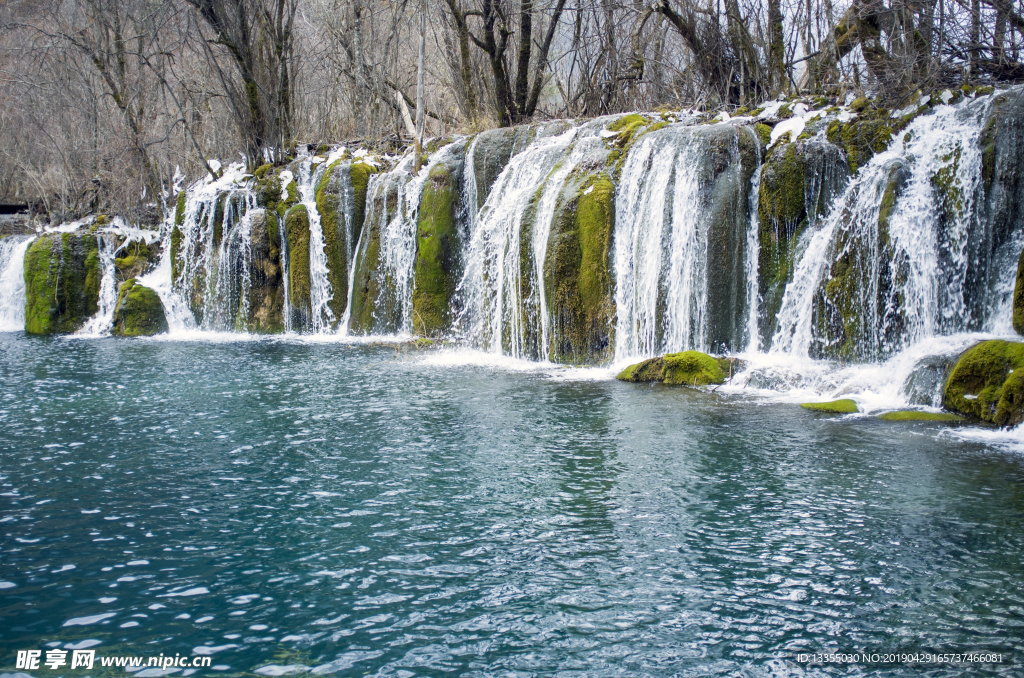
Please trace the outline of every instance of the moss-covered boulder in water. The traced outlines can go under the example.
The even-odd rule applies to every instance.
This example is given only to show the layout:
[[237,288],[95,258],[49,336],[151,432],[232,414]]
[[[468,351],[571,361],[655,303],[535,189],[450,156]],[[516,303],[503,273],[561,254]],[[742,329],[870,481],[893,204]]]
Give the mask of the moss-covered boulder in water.
[[260,334],[284,332],[284,285],[281,261],[281,238],[278,215],[275,211],[256,208],[250,215],[250,226],[251,265],[249,269],[250,282],[247,303],[247,313],[244,317],[244,326],[237,329]]
[[879,416],[879,419],[886,421],[917,421],[940,422],[957,422],[964,421],[963,417],[955,414],[944,412],[931,412],[916,410],[903,410],[897,411],[887,412]]
[[111,333],[115,336],[127,337],[150,336],[168,331],[168,322],[160,298],[154,290],[137,283],[135,279],[131,279],[121,284],[114,313]]
[[590,173],[582,172],[569,178],[559,200],[551,230],[544,266],[546,301],[551,320],[552,355],[542,357],[558,362],[569,363],[593,363],[609,358],[612,345],[612,324],[614,313],[614,292],[609,260],[615,213],[615,187],[606,171]]
[[1014,426],[1024,421],[1024,343],[991,340],[982,342],[965,351],[956,361],[946,381],[943,397],[943,406],[947,409],[1002,426]]
[[648,382],[658,382],[671,385],[697,386],[724,383],[734,369],[729,358],[716,358],[698,351],[687,351],[650,359],[626,368],[616,378],[620,380],[639,383]]
[[310,228],[308,212],[305,205],[299,204],[289,209],[285,217],[285,227],[287,242],[289,289],[290,295],[289,300],[292,313],[292,328],[299,331],[310,328],[312,322],[310,268]]
[[846,414],[860,412],[855,402],[850,399],[841,399],[833,401],[818,403],[805,403],[801,404],[802,408],[818,412],[837,414]]
[[25,331],[31,334],[47,335],[75,332],[97,312],[102,274],[97,237],[89,234],[63,233],[40,236],[29,246],[24,259],[24,276],[26,287]]
[[453,179],[449,170],[443,163],[438,163],[432,169],[422,192],[419,207],[417,229],[417,253],[414,272],[415,283],[412,299],[414,314],[413,324],[414,331],[425,336],[436,336],[450,329],[453,298],[458,281],[457,268],[460,246],[456,222],[456,196]]

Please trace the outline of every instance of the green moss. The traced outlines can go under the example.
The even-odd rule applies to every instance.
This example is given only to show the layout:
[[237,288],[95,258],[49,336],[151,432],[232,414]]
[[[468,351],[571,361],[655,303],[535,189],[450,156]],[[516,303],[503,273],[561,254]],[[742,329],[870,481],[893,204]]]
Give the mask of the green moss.
[[991,340],[979,343],[966,351],[957,359],[946,380],[943,397],[943,405],[948,409],[1002,426],[1012,426],[1024,422],[1024,343]]
[[306,329],[311,321],[311,295],[309,250],[310,238],[310,230],[308,212],[304,205],[299,204],[289,209],[285,217],[285,228],[288,245],[288,255],[289,299],[293,312],[293,328],[298,329]]
[[913,410],[903,410],[884,413],[878,418],[887,421],[929,421],[946,422],[963,421],[963,418],[955,414],[942,412],[943,413],[928,412]]
[[885,150],[892,139],[893,131],[886,119],[866,119],[850,121],[843,126],[840,132],[841,145],[846,150],[851,173],[855,173],[858,169],[868,162],[874,154]]
[[757,123],[753,126],[761,142],[762,147],[766,148],[769,144],[771,139],[772,127],[763,123]]
[[123,244],[119,255],[115,260],[115,268],[120,279],[125,280],[137,277],[143,274],[152,266],[159,262],[159,245],[155,244],[151,246],[141,239]]
[[1022,251],[1018,261],[1018,266],[1013,301],[1012,321],[1014,330],[1019,334],[1024,334],[1024,251]]
[[450,329],[452,299],[457,284],[456,269],[459,246],[455,215],[453,182],[448,170],[442,163],[432,169],[421,195],[417,227],[417,254],[414,271],[414,290],[412,299],[414,315],[414,330],[425,336],[436,336]]
[[135,279],[130,279],[121,285],[114,313],[114,322],[111,332],[114,336],[131,337],[150,336],[168,331],[168,324],[160,298],[155,291],[137,283]]
[[33,334],[71,333],[81,328],[85,321],[97,312],[102,274],[96,236],[65,233],[40,236],[29,246],[24,258],[24,275],[26,286],[26,332]]
[[776,115],[780,119],[787,119],[793,117],[793,112],[789,104],[786,104],[780,107]]
[[835,401],[819,403],[803,403],[800,407],[813,411],[826,413],[841,414],[857,413],[859,410],[855,402],[850,399],[840,399]]
[[626,115],[614,121],[607,126],[607,130],[617,132],[629,129],[634,129],[640,125],[645,124],[649,121],[643,116],[635,113],[633,114]]
[[263,179],[267,173],[273,169],[273,165],[271,163],[267,163],[254,170],[253,175],[258,179]]
[[279,202],[281,201],[281,184],[279,176],[273,173],[265,172],[257,180],[254,188],[257,198],[257,204],[261,207],[276,210]]
[[110,224],[110,219],[106,214],[102,214],[97,216],[94,220],[94,225],[99,226],[104,226]]
[[549,240],[544,269],[546,304],[552,320],[552,354],[544,357],[559,362],[592,363],[608,357],[611,346],[610,329],[614,313],[613,291],[609,260],[615,213],[614,201],[615,189],[610,176],[605,172],[588,173],[580,172],[573,175],[560,196]]
[[617,379],[632,382],[660,382],[671,385],[697,386],[724,383],[729,369],[729,359],[716,358],[697,351],[686,351],[647,360],[635,365],[629,366],[618,375]]
[[953,223],[957,221],[963,210],[965,201],[962,188],[958,180],[960,175],[959,168],[961,157],[961,147],[957,146],[952,152],[942,157],[943,165],[930,178],[944,216],[948,223]]

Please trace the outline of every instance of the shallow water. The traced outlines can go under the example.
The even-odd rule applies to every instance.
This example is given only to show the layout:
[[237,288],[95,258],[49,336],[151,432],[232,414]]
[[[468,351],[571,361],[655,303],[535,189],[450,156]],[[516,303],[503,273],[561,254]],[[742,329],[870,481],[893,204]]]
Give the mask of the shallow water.
[[[825,416],[745,396],[620,383],[588,372],[505,361],[491,366],[477,356],[396,350],[388,346],[276,340],[210,342],[94,339],[36,339],[0,333],[0,564],[0,647],[0,670],[13,670],[14,651],[95,640],[98,654],[212,653],[217,672],[236,673],[298,665],[340,675],[716,675],[859,674],[867,667],[808,668],[793,658],[798,651],[1013,650],[1024,639],[1024,456],[949,436],[949,426]],[[935,667],[927,675],[960,675],[960,667]],[[882,674],[920,674],[916,668],[885,667]],[[1011,675],[1017,668],[1005,664],[990,670]]]

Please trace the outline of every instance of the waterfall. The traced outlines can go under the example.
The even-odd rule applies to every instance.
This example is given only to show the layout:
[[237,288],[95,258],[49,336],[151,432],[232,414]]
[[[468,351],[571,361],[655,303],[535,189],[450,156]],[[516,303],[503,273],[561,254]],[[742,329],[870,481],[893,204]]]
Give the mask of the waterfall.
[[180,230],[180,244],[176,262],[172,262],[172,271],[177,266],[174,286],[184,298],[200,328],[208,330],[246,330],[246,301],[249,291],[251,256],[248,213],[256,207],[256,196],[251,190],[233,186],[225,188],[216,184],[196,189],[187,201]]
[[[365,216],[349,272],[349,297],[342,325],[344,333],[411,334],[414,330],[413,294],[415,290],[415,270],[418,244],[418,227],[420,204],[424,188],[436,167],[456,168],[461,173],[462,157],[467,145],[465,138],[459,138],[431,154],[417,173],[413,173],[415,158],[411,153],[405,155],[393,169],[375,174],[370,178],[367,189]],[[364,275],[369,289],[357,301],[358,275]],[[358,304],[362,313],[367,317],[353,318],[353,308]]]
[[34,238],[30,236],[10,236],[0,240],[0,332],[22,332],[25,327],[25,303],[24,256]]
[[883,358],[928,337],[980,327],[982,315],[972,300],[979,291],[968,285],[973,233],[978,233],[982,157],[979,140],[988,100],[957,106],[940,106],[931,114],[918,117],[856,175],[824,221],[807,230],[803,237],[808,239],[791,282],[786,289],[770,351],[798,356],[836,356],[871,360]]
[[[759,153],[745,161],[739,143],[759,146],[754,137],[730,125],[700,126],[675,125],[647,133],[628,153],[616,193],[614,252],[616,323],[615,360],[693,349],[717,352],[723,342],[740,349],[741,336],[749,333],[750,313],[740,313],[749,300],[756,301],[756,250],[746,255],[747,247],[757,247],[756,221],[746,176],[753,177],[760,163]],[[716,268],[709,268],[712,237],[715,241]],[[723,256],[731,258],[736,273],[723,267]]]
[[[526,273],[533,283],[543,275],[543,258],[557,197],[562,184],[576,160],[565,156],[580,134],[597,135],[594,129],[572,128],[560,134],[535,140],[530,146],[513,157],[499,176],[474,222],[465,258],[466,267],[460,287],[470,339],[486,351],[522,358],[546,358],[550,321],[541,291],[529,298],[525,293],[523,250],[520,241],[531,210],[536,210],[535,228],[528,252],[534,257]],[[528,346],[529,320],[539,317],[544,334],[542,347]]]
[[760,148],[758,144],[758,167],[755,171],[751,184],[749,203],[750,220],[747,235],[747,243],[745,267],[746,277],[746,292],[747,314],[746,331],[748,339],[746,348],[747,352],[754,353],[758,352],[760,348],[759,313],[760,306],[759,279],[760,225],[758,206],[760,185],[762,169],[760,159]]
[[96,235],[102,274],[97,311],[76,334],[83,336],[99,336],[108,334],[113,324],[113,316],[116,305],[118,293],[114,260],[117,249],[116,238],[113,234],[101,232]]
[[311,317],[313,334],[321,334],[332,330],[336,319],[329,305],[333,298],[334,293],[328,277],[329,272],[326,251],[326,245],[316,199],[316,191],[323,174],[329,163],[321,161],[314,172],[312,168],[313,158],[306,158],[300,163],[297,184],[301,202],[307,209],[310,232],[309,246],[310,268]]

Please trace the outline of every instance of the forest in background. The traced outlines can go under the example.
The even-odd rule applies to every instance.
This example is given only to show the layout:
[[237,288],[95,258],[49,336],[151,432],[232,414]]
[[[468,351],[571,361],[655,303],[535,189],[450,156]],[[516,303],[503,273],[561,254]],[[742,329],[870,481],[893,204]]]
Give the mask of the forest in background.
[[27,204],[56,222],[95,212],[109,212],[152,224],[176,188],[225,162],[243,160],[251,167],[287,159],[299,146],[341,142],[388,152],[409,145],[416,135],[439,136],[555,118],[589,117],[635,110],[737,110],[788,95],[869,96],[890,107],[938,87],[1024,82],[1024,0],[593,0],[9,0],[0,9],[0,204]]

